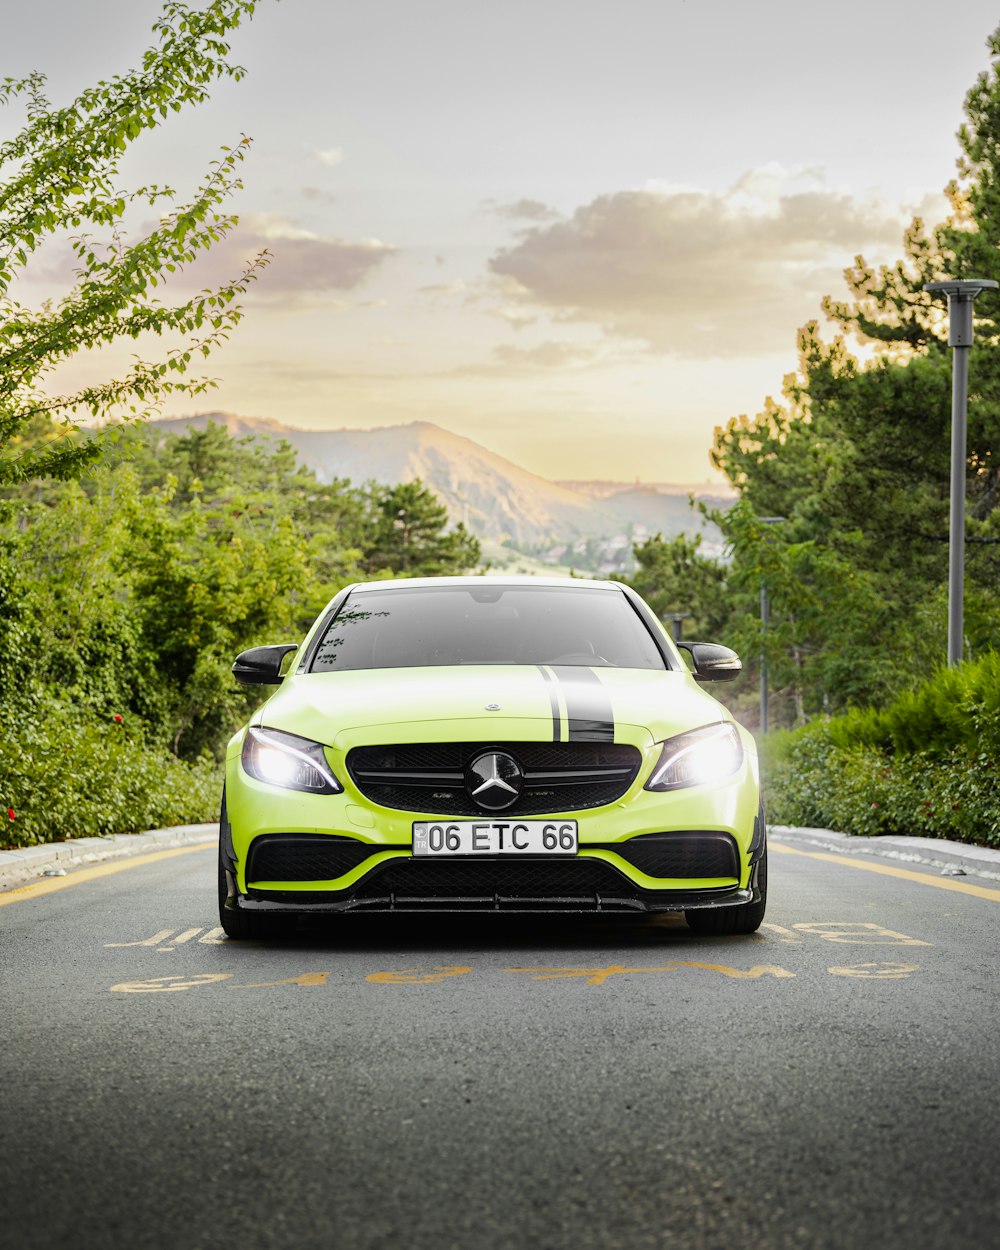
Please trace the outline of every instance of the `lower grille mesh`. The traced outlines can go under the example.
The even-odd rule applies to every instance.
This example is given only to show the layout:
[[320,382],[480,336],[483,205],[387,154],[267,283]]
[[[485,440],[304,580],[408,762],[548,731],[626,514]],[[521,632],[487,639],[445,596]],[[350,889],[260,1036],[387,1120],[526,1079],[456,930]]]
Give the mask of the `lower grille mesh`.
[[627,895],[634,892],[634,887],[615,869],[598,860],[499,862],[446,862],[398,859],[367,876],[354,896],[360,899],[382,897],[392,894],[399,898],[455,899],[464,898],[562,898],[585,897],[591,900],[596,894]]
[[613,851],[646,875],[660,878],[714,878],[739,876],[739,857],[735,841],[728,833],[709,831],[678,831],[637,836],[623,843],[607,845],[606,849]]
[[369,845],[352,838],[329,835],[309,835],[277,834],[263,836],[253,842],[249,853],[246,877],[247,881],[323,881],[335,879],[347,873],[381,848]]

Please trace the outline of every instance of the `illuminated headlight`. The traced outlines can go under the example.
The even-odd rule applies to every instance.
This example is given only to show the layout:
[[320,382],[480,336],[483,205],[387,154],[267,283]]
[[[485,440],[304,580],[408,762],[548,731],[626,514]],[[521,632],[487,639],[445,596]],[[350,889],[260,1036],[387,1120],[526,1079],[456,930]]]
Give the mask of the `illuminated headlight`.
[[666,791],[684,787],[711,783],[729,776],[739,770],[743,757],[742,744],[736,727],[731,722],[695,730],[667,740],[663,745],[661,756],[645,788],[654,791]]
[[274,786],[315,793],[340,793],[342,788],[331,771],[321,744],[279,730],[250,728],[245,738],[242,751],[242,764],[247,773],[258,780]]

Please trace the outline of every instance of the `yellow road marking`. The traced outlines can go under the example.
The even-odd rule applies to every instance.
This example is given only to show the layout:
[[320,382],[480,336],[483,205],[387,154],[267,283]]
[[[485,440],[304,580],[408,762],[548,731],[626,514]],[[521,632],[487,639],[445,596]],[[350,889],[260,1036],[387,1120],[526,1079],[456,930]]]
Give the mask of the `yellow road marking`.
[[795,977],[794,973],[777,966],[769,965],[756,965],[747,970],[741,970],[718,964],[683,961],[676,966],[699,968],[718,972],[728,977],[738,979],[757,979],[768,974],[777,978],[786,978]]
[[159,949],[167,951],[175,949],[179,945],[186,943],[202,931],[202,926],[191,928],[179,934]]
[[294,984],[305,987],[322,986],[327,984],[329,973],[325,972],[307,973],[273,982],[241,985],[235,985],[228,988],[270,988],[288,984]]
[[788,929],[773,923],[765,922],[759,927],[774,933],[778,936],[778,940],[786,944],[790,944],[803,945],[803,939],[795,935]]
[[746,971],[723,965],[688,961],[674,961],[666,965],[650,967],[632,967],[613,965],[603,968],[508,968],[503,971],[511,973],[531,973],[534,980],[542,980],[584,977],[587,985],[597,986],[602,985],[613,975],[637,973],[668,972],[687,967],[709,970],[734,979],[756,979],[766,975],[782,978],[791,978],[797,974],[773,965],[756,965]]
[[72,871],[65,877],[47,878],[0,894],[0,906],[37,897],[91,880],[121,872],[136,867],[195,852],[216,849],[216,844],[212,842],[159,851]]
[[905,979],[920,969],[918,965],[868,963],[854,966],[831,967],[827,969],[828,973],[836,976],[867,979]]
[[612,965],[605,968],[544,968],[519,967],[503,969],[507,973],[531,973],[533,979],[538,981],[553,979],[584,977],[588,985],[602,985],[610,976],[622,974],[672,971],[676,964],[669,964],[664,966],[643,968]]
[[365,979],[370,982],[382,984],[402,984],[413,985],[434,984],[439,983],[446,979],[467,974],[472,971],[471,966],[437,966],[434,972],[422,973],[417,970],[378,972],[366,975]]
[[841,854],[806,851],[769,841],[769,849],[780,853],[802,856],[822,861],[849,866],[878,874],[891,876],[948,891],[957,892],[1000,903],[1000,889],[995,889],[949,878],[937,878],[907,869],[871,862]]
[[106,948],[147,947],[152,947],[157,946],[163,941],[167,939],[175,931],[172,929],[163,929],[154,934],[149,938],[143,940],[126,943],[108,943],[104,944]]
[[232,979],[233,973],[203,973],[190,976],[167,976],[138,981],[124,982],[111,986],[111,992],[138,993],[159,993],[183,991],[200,986]]
[[848,944],[928,946],[933,944],[884,927],[872,922],[836,922],[829,921],[796,923],[794,929],[820,937],[831,942]]

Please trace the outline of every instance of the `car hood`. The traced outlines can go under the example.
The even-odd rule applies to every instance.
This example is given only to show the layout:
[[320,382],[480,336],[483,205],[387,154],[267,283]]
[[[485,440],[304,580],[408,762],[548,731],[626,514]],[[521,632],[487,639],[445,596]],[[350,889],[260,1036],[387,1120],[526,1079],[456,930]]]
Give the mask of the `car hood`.
[[615,740],[661,740],[688,729],[729,719],[725,709],[683,672],[567,666],[471,666],[425,667],[305,674],[288,677],[278,692],[261,707],[253,723],[291,732],[342,749],[366,741],[442,741],[485,737],[506,741]]

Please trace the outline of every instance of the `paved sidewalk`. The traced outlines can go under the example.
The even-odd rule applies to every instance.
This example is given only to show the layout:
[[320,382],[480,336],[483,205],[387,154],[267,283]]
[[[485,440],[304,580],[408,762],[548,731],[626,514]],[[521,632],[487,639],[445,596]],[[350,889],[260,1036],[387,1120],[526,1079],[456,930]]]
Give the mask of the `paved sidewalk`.
[[1000,851],[942,839],[900,836],[860,837],[824,829],[768,825],[768,836],[775,841],[850,855],[865,855],[937,867],[946,875],[972,875],[1000,881]]
[[86,838],[0,852],[0,890],[18,886],[48,875],[61,875],[73,868],[165,849],[214,840],[218,835],[218,825],[214,823],[181,826],[135,834],[125,834]]

